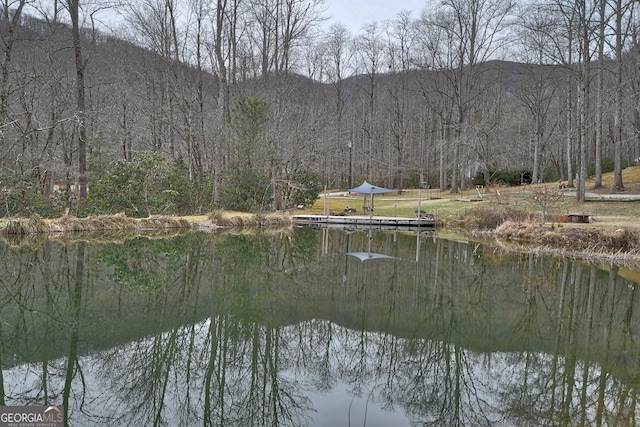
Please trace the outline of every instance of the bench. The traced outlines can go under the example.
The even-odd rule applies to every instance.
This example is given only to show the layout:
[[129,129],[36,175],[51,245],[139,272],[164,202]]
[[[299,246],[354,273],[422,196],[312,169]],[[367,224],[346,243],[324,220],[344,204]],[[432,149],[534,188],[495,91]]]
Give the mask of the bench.
[[570,214],[569,216],[568,214],[569,220],[569,222],[576,223],[590,223],[590,215],[578,214]]
[[590,215],[582,214],[570,214],[568,215],[560,215],[558,218],[558,222],[571,223],[590,223],[591,219]]

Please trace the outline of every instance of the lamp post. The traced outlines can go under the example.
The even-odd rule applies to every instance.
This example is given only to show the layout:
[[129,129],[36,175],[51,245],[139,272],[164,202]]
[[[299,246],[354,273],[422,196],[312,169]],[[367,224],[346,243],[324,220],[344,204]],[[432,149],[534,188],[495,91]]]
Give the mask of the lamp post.
[[348,184],[348,188],[353,188],[352,181],[352,150],[353,146],[352,141],[348,141],[349,157],[349,169]]
[[371,183],[371,172],[372,152],[372,138],[370,132],[364,127],[362,127],[363,135],[363,140],[364,138],[364,133],[366,133],[368,138],[369,152],[369,156],[367,168],[367,178]]

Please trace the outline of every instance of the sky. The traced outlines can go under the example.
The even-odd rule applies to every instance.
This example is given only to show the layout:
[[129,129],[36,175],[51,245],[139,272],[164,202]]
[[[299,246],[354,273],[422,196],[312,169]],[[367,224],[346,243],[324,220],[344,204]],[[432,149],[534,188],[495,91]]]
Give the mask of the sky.
[[412,17],[417,18],[427,3],[427,0],[327,0],[328,9],[326,13],[330,16],[330,23],[340,23],[347,27],[354,35],[360,33],[363,25],[372,23],[376,21],[380,24],[384,21],[390,19],[394,19],[400,11],[407,10],[412,11]]
[[[414,19],[418,17],[422,10],[431,0],[326,0],[327,9],[325,13],[329,19],[325,24],[328,26],[334,23],[342,23],[354,36],[363,32],[361,30],[364,25],[376,22],[381,25],[383,21],[396,18],[399,13],[404,10],[410,10]],[[118,21],[119,17],[111,18],[110,20],[107,10],[99,17],[106,22],[111,22]],[[36,4],[44,4],[49,5],[50,0],[38,0]],[[38,14],[30,8],[27,13]],[[134,2],[139,0],[129,0]]]

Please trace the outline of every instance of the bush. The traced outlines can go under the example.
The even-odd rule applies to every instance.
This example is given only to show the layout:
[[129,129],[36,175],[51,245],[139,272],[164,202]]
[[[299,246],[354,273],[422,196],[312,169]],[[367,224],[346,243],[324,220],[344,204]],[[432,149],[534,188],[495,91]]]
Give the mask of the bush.
[[[614,170],[614,161],[612,158],[608,157],[604,157],[601,161],[601,171],[602,173],[606,173],[613,172]],[[591,163],[589,166],[589,172],[588,172],[590,176],[594,176],[595,174],[595,163]],[[623,168],[626,167],[626,163],[625,165],[624,163]],[[624,161],[622,162],[625,163]]]
[[300,205],[305,206],[312,206],[317,199],[322,188],[322,185],[320,179],[316,173],[302,170],[295,173],[285,189],[283,197],[284,207],[289,208]]
[[463,216],[450,219],[448,225],[472,230],[494,230],[507,221],[520,222],[527,222],[531,219],[529,214],[525,212],[509,208],[501,209],[476,208],[466,212]]
[[409,171],[405,177],[403,183],[404,188],[439,188],[439,177],[437,173],[423,176],[423,182],[420,181],[421,176],[419,171]]
[[42,195],[42,186],[34,179],[28,179],[20,177],[10,176],[0,176],[0,206],[1,212],[0,216],[13,217],[19,216],[26,217],[36,214],[47,217],[59,216],[69,204],[68,196],[61,193],[56,193],[50,201]]
[[192,212],[196,209],[195,190],[188,176],[188,171],[178,163],[172,163],[165,159],[159,152],[141,152],[130,162],[120,160],[112,162],[107,170],[100,176],[89,184],[89,202],[96,213],[109,214],[124,212],[127,216],[138,217],[149,216],[153,214],[183,214]]
[[236,165],[227,169],[226,173],[223,177],[219,193],[219,204],[223,209],[247,212],[256,212],[270,208],[273,199],[270,190],[270,182],[268,176],[265,174],[249,168],[242,168]]
[[627,252],[632,251],[637,251],[640,247],[640,234],[629,230],[619,229],[612,232],[605,232],[604,239],[602,239],[602,243],[606,244],[608,248]]
[[[531,174],[528,172],[524,172],[508,170],[495,170],[493,169],[489,172],[491,183],[516,186],[525,183],[531,183]],[[482,185],[486,186],[485,177],[483,173],[479,171],[474,178],[474,183],[477,185]]]

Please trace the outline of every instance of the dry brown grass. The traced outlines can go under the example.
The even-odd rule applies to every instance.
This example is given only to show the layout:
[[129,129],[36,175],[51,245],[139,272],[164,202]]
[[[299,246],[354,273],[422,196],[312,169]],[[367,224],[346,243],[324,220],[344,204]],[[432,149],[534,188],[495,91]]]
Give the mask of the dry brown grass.
[[263,228],[284,228],[289,227],[293,225],[293,221],[292,216],[284,213],[276,212],[274,213],[270,213],[258,216],[259,226]]
[[91,216],[83,218],[67,215],[56,219],[46,220],[38,216],[28,218],[8,219],[0,229],[0,235],[20,235],[43,234],[113,232],[133,232],[178,229],[186,230],[195,228],[202,229],[229,228],[239,229],[246,228],[281,228],[290,227],[294,224],[291,215],[284,213],[271,213],[257,214],[217,210],[212,212],[206,217],[191,217],[151,216],[147,218],[130,218],[123,214]]
[[496,230],[496,243],[501,247],[510,251],[514,251],[546,255],[561,256],[574,259],[580,259],[607,264],[614,264],[628,267],[635,271],[640,267],[640,232],[619,229],[615,230],[609,230],[570,228],[557,228],[539,225],[506,222]]
[[534,219],[537,215],[507,207],[499,206],[501,207],[481,207],[473,208],[460,215],[455,215],[448,218],[445,222],[445,226],[467,230],[478,230],[483,231],[490,230],[494,230],[506,221],[510,221],[528,223]]
[[631,228],[602,226],[601,224],[565,224],[543,223],[538,216],[523,216],[523,212],[506,209],[479,208],[470,210],[461,215],[449,218],[446,224],[463,230],[470,235],[495,238],[497,244],[505,249],[528,252],[565,256],[578,259],[586,259],[632,266],[636,269],[640,264],[640,230]]
[[[636,166],[632,166],[626,168],[622,170],[622,176],[623,184],[626,185],[627,184],[640,183],[640,167]],[[610,189],[609,190],[613,187],[614,177],[612,173],[607,173],[602,175],[602,183],[603,187]],[[595,185],[595,181],[592,179],[587,180],[587,188],[591,188]]]
[[617,230],[555,227],[526,223],[507,221],[496,228],[495,233],[498,238],[510,241],[533,243],[537,245],[548,246],[573,250],[600,252],[605,251],[610,253],[621,252],[633,252],[640,251],[640,232],[619,229]]
[[281,228],[293,226],[293,220],[290,214],[276,212],[272,213],[260,213],[256,214],[239,212],[232,212],[221,210],[214,210],[207,215],[207,218],[215,227],[239,229],[244,228]]
[[48,233],[48,228],[43,218],[36,215],[29,218],[20,218],[8,220],[5,225],[0,231],[2,234],[21,235]]
[[160,229],[188,229],[192,228],[192,224],[187,219],[179,217],[167,216],[151,216],[151,217],[140,219],[138,223],[138,226],[143,229],[155,230]]
[[126,232],[148,230],[179,229],[191,229],[193,224],[184,218],[165,216],[154,216],[140,219],[127,217],[123,214],[116,215],[92,216],[84,218],[79,218],[67,215],[57,219],[47,220],[37,216],[24,219],[11,219],[7,221],[5,226],[0,229],[0,234],[11,235],[22,235],[52,233],[87,233],[113,231]]

